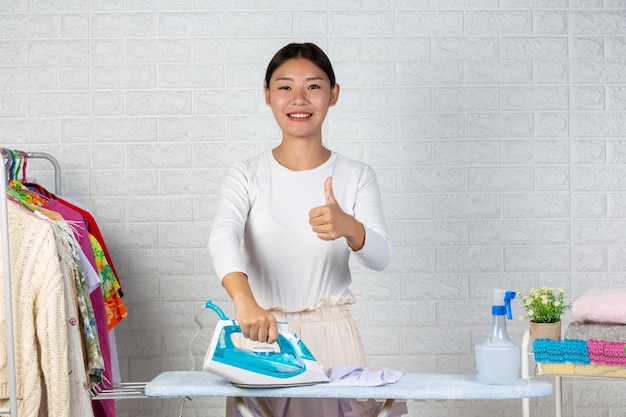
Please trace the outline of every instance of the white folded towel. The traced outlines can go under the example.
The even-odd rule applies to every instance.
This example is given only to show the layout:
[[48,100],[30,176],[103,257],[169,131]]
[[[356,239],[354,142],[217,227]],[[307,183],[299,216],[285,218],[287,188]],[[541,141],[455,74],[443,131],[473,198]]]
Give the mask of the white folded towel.
[[329,378],[329,384],[333,385],[352,386],[381,386],[397,382],[404,374],[404,372],[387,369],[362,367],[360,366],[345,365],[343,366],[335,366],[328,369],[327,374]]

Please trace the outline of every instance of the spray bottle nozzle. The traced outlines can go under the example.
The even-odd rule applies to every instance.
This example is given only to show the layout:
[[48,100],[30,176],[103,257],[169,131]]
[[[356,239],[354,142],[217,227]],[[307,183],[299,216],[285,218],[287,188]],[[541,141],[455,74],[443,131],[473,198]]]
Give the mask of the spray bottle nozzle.
[[516,293],[512,291],[495,290],[493,293],[494,303],[492,307],[492,315],[506,315],[508,319],[512,319],[511,300],[515,299]]
[[506,312],[506,315],[508,319],[512,319],[512,317],[511,300],[512,300],[516,297],[516,293],[512,291],[506,291],[505,293],[504,300]]

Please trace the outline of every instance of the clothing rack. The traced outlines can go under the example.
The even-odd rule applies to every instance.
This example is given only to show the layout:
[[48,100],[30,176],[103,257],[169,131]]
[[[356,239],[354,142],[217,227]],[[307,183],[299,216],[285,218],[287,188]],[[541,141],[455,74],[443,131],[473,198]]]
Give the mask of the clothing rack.
[[[7,362],[9,374],[9,385],[10,405],[9,409],[0,408],[0,414],[8,414],[12,417],[17,417],[17,391],[13,322],[11,290],[10,265],[8,212],[6,195],[8,178],[6,170],[3,165],[0,189],[3,194],[0,204],[0,212],[2,219],[2,240],[3,258],[8,262],[3,262],[6,311],[7,331]],[[108,381],[102,386],[96,386],[87,391],[92,400],[149,398],[144,394],[145,382],[113,383]],[[24,159],[45,159],[50,162],[54,169],[54,194],[61,195],[61,171],[60,166],[56,158],[46,152],[23,152]],[[0,152],[7,158],[2,149],[0,147]]]
[[[6,194],[7,190],[7,174],[3,163],[0,189],[2,196],[0,203],[0,209],[2,220],[2,243],[3,257],[4,289],[7,341],[7,362],[9,386],[9,409],[0,409],[0,414],[8,414],[12,417],[17,417],[17,387],[15,358],[14,337],[12,304],[11,291],[9,233],[8,211]],[[60,166],[57,161],[52,155],[41,152],[28,152],[25,157],[32,158],[40,158],[45,159],[51,162],[55,171],[55,193],[60,193],[61,188],[60,173]]]

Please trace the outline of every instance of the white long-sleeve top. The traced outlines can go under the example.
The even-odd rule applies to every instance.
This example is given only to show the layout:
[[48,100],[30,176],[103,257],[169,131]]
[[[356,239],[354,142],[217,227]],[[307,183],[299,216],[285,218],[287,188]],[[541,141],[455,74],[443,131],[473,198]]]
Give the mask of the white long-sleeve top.
[[[216,273],[221,280],[230,272],[242,272],[246,274],[253,293],[260,306],[266,309],[276,308],[291,312],[314,308],[324,298],[330,296],[342,297],[350,294],[351,273],[349,267],[349,258],[352,253],[364,267],[375,270],[382,270],[391,262],[392,247],[383,215],[378,184],[373,169],[365,164],[345,157],[334,152],[325,163],[311,170],[293,171],[279,164],[269,150],[257,156],[230,165],[224,174],[219,193],[219,201],[208,245]],[[355,217],[365,228],[365,244],[361,250],[352,252],[344,238],[328,241],[319,239],[309,223],[309,213],[311,209],[325,204],[324,181],[329,176],[333,177],[332,185],[335,198],[343,211]]]

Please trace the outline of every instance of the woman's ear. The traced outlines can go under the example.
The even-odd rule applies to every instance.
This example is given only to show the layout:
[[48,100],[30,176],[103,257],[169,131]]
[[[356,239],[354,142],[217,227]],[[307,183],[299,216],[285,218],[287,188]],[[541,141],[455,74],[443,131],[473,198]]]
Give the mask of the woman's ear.
[[266,85],[264,88],[265,101],[267,106],[270,106],[271,104],[270,98],[269,89]]
[[329,106],[334,106],[337,102],[339,96],[340,90],[340,86],[337,82],[333,88],[332,87],[330,101]]

